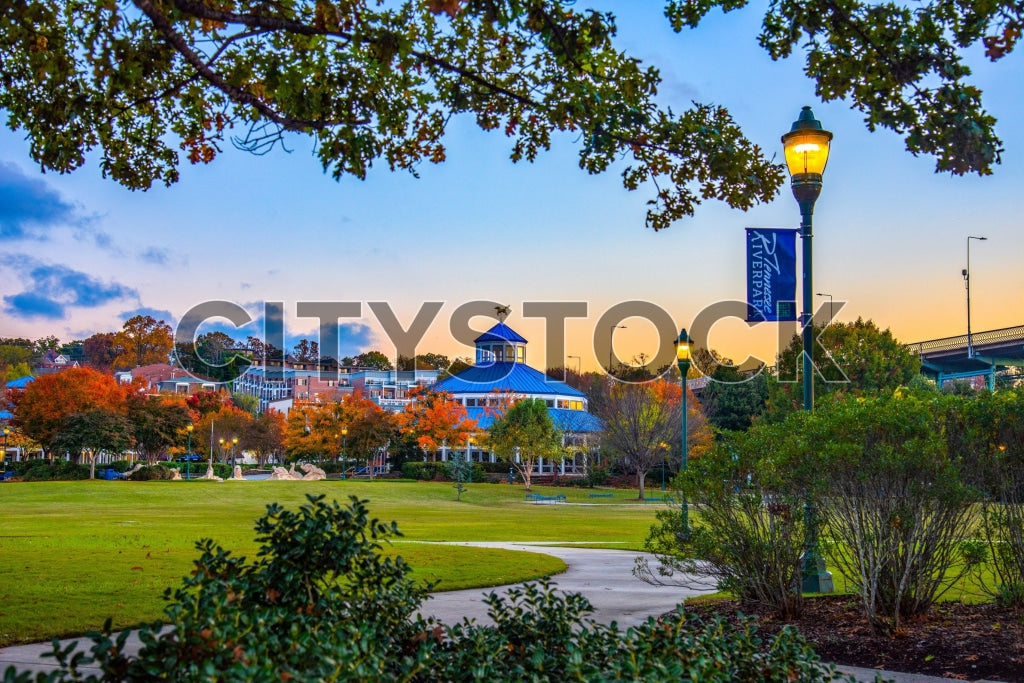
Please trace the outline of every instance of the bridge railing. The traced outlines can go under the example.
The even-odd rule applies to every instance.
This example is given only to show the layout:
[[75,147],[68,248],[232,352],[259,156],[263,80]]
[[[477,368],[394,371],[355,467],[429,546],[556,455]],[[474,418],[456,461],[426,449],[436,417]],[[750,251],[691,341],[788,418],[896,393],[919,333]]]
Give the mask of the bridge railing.
[[[971,334],[972,345],[976,348],[980,346],[1009,342],[1024,341],[1024,325],[1012,327],[986,331]],[[944,351],[949,351],[967,348],[968,344],[967,334],[950,337],[913,343],[907,345],[910,350],[922,355]]]

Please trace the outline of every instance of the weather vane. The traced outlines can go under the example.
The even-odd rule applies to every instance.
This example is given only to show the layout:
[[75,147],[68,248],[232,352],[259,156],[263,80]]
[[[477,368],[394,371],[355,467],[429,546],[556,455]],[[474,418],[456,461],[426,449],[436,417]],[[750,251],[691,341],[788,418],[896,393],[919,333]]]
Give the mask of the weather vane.
[[506,305],[498,305],[494,307],[499,321],[503,323],[506,317],[510,314],[511,310],[510,306]]

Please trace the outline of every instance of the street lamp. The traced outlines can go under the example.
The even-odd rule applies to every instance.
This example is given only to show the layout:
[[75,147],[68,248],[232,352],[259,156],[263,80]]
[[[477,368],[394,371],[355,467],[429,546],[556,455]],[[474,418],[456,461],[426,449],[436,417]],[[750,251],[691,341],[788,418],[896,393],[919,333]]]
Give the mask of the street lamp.
[[225,439],[222,437],[218,439],[218,440],[220,451],[220,459],[224,461],[224,453],[223,453],[225,445]]
[[9,428],[5,426],[3,429],[3,450],[2,457],[0,457],[0,461],[2,461],[3,465],[3,470],[4,478],[6,478],[7,447],[8,439],[10,432]]
[[988,237],[980,236],[967,236],[967,267],[961,271],[965,282],[967,305],[967,343],[968,359],[974,357],[972,337],[971,326],[970,292],[970,240],[986,241]]
[[816,293],[816,296],[825,297],[827,296],[829,299],[830,321],[834,317],[833,296],[829,293]]
[[190,466],[192,457],[191,448],[191,438],[194,428],[194,424],[190,424],[186,427],[188,438],[188,443],[186,459],[186,479],[189,480],[190,478]]
[[[677,358],[677,363],[681,378],[681,404],[682,408],[681,429],[681,474],[687,470],[688,451],[687,416],[687,378],[691,363],[691,348],[692,340],[684,327],[675,341]],[[682,499],[682,517],[684,534],[689,538],[688,511],[688,503],[684,493]]]
[[238,437],[233,437],[231,441],[231,458],[232,472],[235,465],[235,457],[236,447],[239,440]]
[[577,361],[577,373],[580,377],[582,375],[581,368],[581,357],[579,356],[575,356],[571,355],[566,357],[569,359],[576,359]]
[[608,370],[610,375],[614,375],[613,370],[613,341],[614,333],[615,329],[624,329],[627,327],[624,325],[613,325],[610,327],[609,354],[609,366]]
[[470,435],[467,439],[467,461],[469,464],[469,483],[472,483],[472,473],[473,463],[471,450],[474,438]]
[[347,436],[348,431],[347,427],[343,427],[341,430],[343,441],[342,452],[341,475],[341,479],[344,480],[346,479],[346,458]]
[[[814,205],[821,192],[823,172],[827,163],[832,133],[823,129],[820,122],[816,120],[809,106],[804,106],[789,132],[782,136],[786,161],[791,177],[792,191],[798,203],[801,215],[800,233],[802,241],[802,274],[803,286],[801,323],[802,327],[803,365],[803,409],[810,411],[814,409],[813,365],[812,252],[812,219]],[[819,553],[816,516],[813,504],[809,500],[805,505],[805,545],[802,586],[803,592],[832,592],[832,580]]]

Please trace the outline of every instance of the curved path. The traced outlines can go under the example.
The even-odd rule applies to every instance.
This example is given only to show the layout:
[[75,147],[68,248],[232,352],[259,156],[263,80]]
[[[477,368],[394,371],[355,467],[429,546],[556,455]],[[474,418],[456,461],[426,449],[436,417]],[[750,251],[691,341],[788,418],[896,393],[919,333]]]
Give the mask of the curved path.
[[[569,566],[565,572],[552,577],[552,581],[560,591],[581,593],[595,606],[591,618],[601,623],[609,624],[614,621],[622,628],[639,625],[651,616],[657,616],[671,611],[686,598],[715,590],[713,583],[687,588],[672,586],[653,586],[642,582],[632,575],[635,558],[643,553],[631,551],[555,546],[546,543],[504,542],[452,544],[540,552],[560,558]],[[426,616],[433,616],[448,624],[455,624],[465,617],[489,624],[483,597],[493,591],[503,592],[507,587],[473,589],[433,594],[421,611]],[[648,556],[649,561],[655,563],[654,557]]]

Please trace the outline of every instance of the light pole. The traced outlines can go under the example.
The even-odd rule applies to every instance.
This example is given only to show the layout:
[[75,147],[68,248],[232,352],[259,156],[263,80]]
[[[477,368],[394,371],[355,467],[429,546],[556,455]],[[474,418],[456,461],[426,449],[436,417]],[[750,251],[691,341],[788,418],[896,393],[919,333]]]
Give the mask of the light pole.
[[624,329],[627,327],[623,325],[613,325],[610,327],[609,352],[609,375],[614,376],[613,369],[613,341],[614,333],[615,329]]
[[2,461],[3,465],[3,474],[5,479],[6,477],[7,447],[8,437],[10,432],[9,428],[5,426],[3,429],[3,450],[2,457],[0,457],[0,461]]
[[231,459],[232,473],[235,465],[235,457],[236,447],[239,440],[238,437],[233,437],[231,441]]
[[[676,340],[677,362],[681,377],[681,405],[682,409],[681,426],[681,474],[687,470],[688,451],[687,414],[687,378],[691,363],[691,348],[692,340],[684,327]],[[688,503],[684,493],[682,499],[682,510],[683,532],[688,540],[689,536],[688,513]]]
[[[809,106],[804,106],[789,132],[782,136],[786,161],[791,177],[792,191],[798,203],[801,215],[800,233],[802,241],[803,294],[801,315],[803,356],[803,408],[811,412],[814,408],[813,365],[812,242],[812,219],[814,205],[821,192],[823,172],[827,163],[832,133],[823,129],[820,122],[816,120]],[[805,506],[805,548],[802,573],[802,588],[804,592],[833,592],[832,579],[819,552],[816,513],[809,499]]]
[[190,424],[185,428],[187,429],[188,443],[186,459],[186,479],[190,481],[190,466],[192,457],[191,446],[191,438],[194,428],[194,424]]
[[833,296],[829,293],[816,293],[816,296],[825,297],[827,296],[829,298],[829,302],[830,320],[834,317]]
[[581,356],[576,356],[571,355],[566,357],[569,359],[577,359],[577,375],[580,376],[582,375],[581,368]]
[[469,483],[472,483],[472,472],[473,464],[472,455],[471,448],[472,450],[473,437],[469,436],[467,439],[467,461],[469,464]]
[[968,358],[973,358],[974,354],[972,338],[971,323],[970,292],[970,240],[986,241],[988,237],[980,236],[967,236],[967,267],[961,271],[964,279],[966,291],[967,309],[967,346]]
[[341,476],[342,481],[346,479],[346,459],[347,435],[348,431],[347,427],[343,427],[341,431],[343,440],[342,451]]

